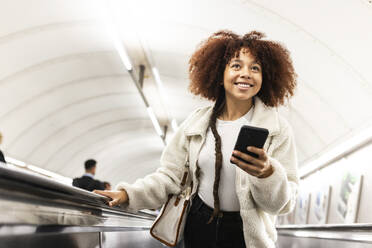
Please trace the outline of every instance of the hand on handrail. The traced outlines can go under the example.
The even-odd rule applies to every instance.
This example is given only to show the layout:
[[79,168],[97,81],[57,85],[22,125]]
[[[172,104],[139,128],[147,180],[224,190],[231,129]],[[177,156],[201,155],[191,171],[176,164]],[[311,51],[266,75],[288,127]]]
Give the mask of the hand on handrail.
[[125,190],[115,191],[110,191],[94,190],[93,193],[108,197],[111,199],[107,204],[111,207],[119,205],[123,203],[125,203],[129,200],[128,197],[127,193]]

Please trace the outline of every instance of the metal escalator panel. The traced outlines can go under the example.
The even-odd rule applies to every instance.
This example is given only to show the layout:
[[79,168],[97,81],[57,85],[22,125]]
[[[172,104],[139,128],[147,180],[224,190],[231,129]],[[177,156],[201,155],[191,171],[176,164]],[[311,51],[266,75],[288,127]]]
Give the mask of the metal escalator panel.
[[277,248],[295,248],[299,247],[304,248],[310,247],[323,248],[368,248],[372,247],[372,224],[350,224],[346,225],[340,224],[334,225],[329,224],[325,225],[290,225],[277,227],[278,235]]
[[149,229],[156,216],[142,212],[134,213],[126,211],[118,207],[108,207],[105,203],[108,198],[68,185],[63,184],[40,176],[17,170],[0,166],[0,248],[33,247],[80,247],[84,248],[121,247],[164,247],[157,240],[150,238]]

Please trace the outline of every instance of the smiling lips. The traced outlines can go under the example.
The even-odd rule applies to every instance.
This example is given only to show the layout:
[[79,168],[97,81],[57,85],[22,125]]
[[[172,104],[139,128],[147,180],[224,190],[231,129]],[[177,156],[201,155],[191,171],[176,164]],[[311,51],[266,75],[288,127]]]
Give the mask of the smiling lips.
[[238,83],[234,83],[234,85],[237,85],[239,89],[241,89],[245,90],[250,88],[253,87],[253,84],[246,83],[236,82]]

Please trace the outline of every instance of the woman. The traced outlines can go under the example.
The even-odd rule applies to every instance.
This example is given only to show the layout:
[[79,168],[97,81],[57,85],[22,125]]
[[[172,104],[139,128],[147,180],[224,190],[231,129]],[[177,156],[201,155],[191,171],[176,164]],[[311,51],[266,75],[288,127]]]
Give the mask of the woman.
[[[275,227],[275,215],[289,213],[294,208],[298,183],[296,154],[294,140],[290,126],[277,112],[275,107],[284,104],[285,100],[293,95],[296,84],[296,76],[288,51],[279,43],[262,39],[264,34],[254,31],[241,37],[229,31],[221,31],[214,34],[201,44],[190,60],[189,72],[191,81],[190,88],[192,92],[215,102],[213,107],[201,108],[192,113],[183,123],[164,151],[161,158],[161,167],[154,173],[136,181],[133,185],[121,183],[116,187],[118,191],[104,192],[96,192],[111,198],[110,206],[121,204],[128,209],[134,210],[159,207],[167,200],[167,196],[178,192],[185,160],[189,157],[194,187],[192,205],[188,215],[184,235],[186,247],[274,247],[277,237]],[[233,150],[240,127],[245,124],[269,129],[269,135],[263,149],[248,146],[248,150],[257,154],[258,158]]]

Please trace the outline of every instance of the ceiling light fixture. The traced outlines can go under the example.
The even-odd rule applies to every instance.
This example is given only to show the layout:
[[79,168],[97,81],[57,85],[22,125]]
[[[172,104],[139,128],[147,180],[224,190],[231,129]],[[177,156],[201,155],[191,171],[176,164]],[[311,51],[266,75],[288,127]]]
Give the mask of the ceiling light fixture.
[[[152,71],[155,79],[155,81],[158,87],[160,94],[163,99],[165,103],[169,103],[168,99],[167,98],[164,90],[163,83],[162,83],[158,69],[156,67],[152,67]],[[177,121],[173,118],[171,122],[171,125],[174,132],[176,132],[178,128]],[[168,116],[170,116],[169,113]]]
[[121,41],[120,36],[115,23],[112,17],[109,13],[109,6],[105,5],[102,9],[102,13],[103,21],[109,34],[109,35],[113,41],[114,46],[119,55],[120,58],[125,67],[130,72],[133,68],[132,64],[128,55],[124,47],[124,45]]
[[[165,136],[158,121],[143,92],[141,83],[138,81],[142,79],[137,79],[134,73],[133,67],[127,52],[126,51],[123,42],[121,41],[117,26],[111,14],[110,4],[108,1],[104,7],[103,5],[103,18],[110,35],[113,40],[114,45],[117,51],[122,62],[129,73],[145,105],[150,118],[157,133],[165,145]],[[144,73],[144,67],[140,69],[140,73]],[[160,80],[159,74],[157,74],[158,80]]]
[[164,136],[164,134],[156,117],[154,113],[152,108],[151,107],[147,107],[147,110],[151,120],[155,128],[155,129],[159,136],[163,138]]

